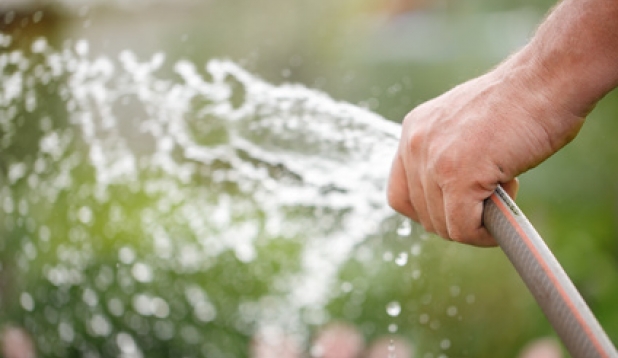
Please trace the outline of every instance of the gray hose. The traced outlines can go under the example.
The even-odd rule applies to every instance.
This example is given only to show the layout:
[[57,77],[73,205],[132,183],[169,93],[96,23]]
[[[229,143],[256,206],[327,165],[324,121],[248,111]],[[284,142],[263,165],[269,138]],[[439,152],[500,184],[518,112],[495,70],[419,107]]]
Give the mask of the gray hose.
[[495,193],[486,200],[483,217],[484,225],[494,237],[513,265],[533,295],[570,354],[575,358],[618,357],[618,353],[606,334],[567,275],[540,236],[521,211],[502,188],[498,187]]

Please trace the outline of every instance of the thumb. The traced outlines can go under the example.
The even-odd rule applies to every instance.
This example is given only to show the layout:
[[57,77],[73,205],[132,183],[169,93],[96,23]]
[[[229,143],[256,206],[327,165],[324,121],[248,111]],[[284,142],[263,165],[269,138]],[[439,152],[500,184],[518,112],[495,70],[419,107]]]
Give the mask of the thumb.
[[516,197],[519,190],[519,181],[516,177],[512,180],[504,183],[500,183],[503,188],[509,195],[514,201]]

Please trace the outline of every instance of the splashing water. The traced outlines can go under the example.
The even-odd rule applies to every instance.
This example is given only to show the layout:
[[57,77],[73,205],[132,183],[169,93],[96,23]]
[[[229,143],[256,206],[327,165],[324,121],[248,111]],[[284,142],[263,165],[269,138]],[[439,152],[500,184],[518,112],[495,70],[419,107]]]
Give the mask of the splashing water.
[[[27,51],[12,50],[0,53],[0,145],[5,154],[1,160],[0,219],[5,228],[0,250],[17,252],[17,256],[5,259],[20,269],[12,284],[23,309],[44,318],[26,322],[32,332],[56,331],[36,338],[43,353],[64,355],[70,346],[85,354],[95,352],[138,357],[179,335],[188,347],[184,354],[214,355],[224,349],[195,327],[211,322],[248,334],[257,325],[275,323],[293,333],[305,324],[321,324],[327,319],[325,310],[338,269],[359,242],[379,233],[393,214],[384,200],[384,185],[397,140],[398,126],[355,106],[335,101],[323,94],[298,85],[268,85],[230,61],[209,61],[203,73],[187,60],[169,64],[161,53],[142,63],[128,50],[115,59],[89,57],[88,42],[81,41],[60,51],[55,51],[41,38]],[[222,292],[221,281],[234,287],[240,298]],[[240,272],[224,271],[225,262],[236,262]],[[74,324],[85,325],[90,338],[80,336]],[[51,300],[45,308],[34,305],[47,297]],[[0,43],[7,49],[11,38],[2,36]],[[400,236],[410,232],[408,222],[400,231]],[[234,356],[234,340],[225,346]],[[71,318],[78,311],[84,318]]]
[[393,301],[388,304],[386,309],[389,316],[395,317],[398,316],[401,312],[401,306],[399,302]]

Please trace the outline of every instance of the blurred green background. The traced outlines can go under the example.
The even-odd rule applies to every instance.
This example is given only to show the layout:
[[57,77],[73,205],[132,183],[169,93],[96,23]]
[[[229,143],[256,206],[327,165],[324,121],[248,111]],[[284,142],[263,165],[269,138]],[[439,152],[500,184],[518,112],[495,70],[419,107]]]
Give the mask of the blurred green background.
[[[29,47],[34,38],[45,37],[56,49],[84,38],[89,42],[91,55],[116,57],[121,50],[130,49],[142,60],[163,52],[170,63],[184,58],[200,66],[213,58],[230,59],[272,84],[298,83],[368,109],[397,123],[415,106],[465,80],[485,72],[525,42],[554,2],[526,0],[393,1],[385,0],[206,0],[202,1],[80,2],[44,2],[10,1],[0,6],[0,31],[13,37],[10,50]],[[27,247],[19,228],[4,228],[0,255],[0,323],[24,326],[35,336],[40,357],[117,356],[121,339],[94,333],[81,317],[96,312],[105,317],[113,332],[129,332],[147,357],[203,356],[208,357],[246,357],[255,326],[239,324],[236,318],[242,302],[268,294],[275,274],[296,269],[297,242],[275,239],[260,247],[257,261],[242,263],[230,251],[219,255],[208,275],[157,270],[154,281],[146,285],[153,296],[162,297],[168,302],[167,320],[130,311],[115,316],[112,305],[88,299],[93,290],[113,300],[115,290],[130,295],[136,288],[106,283],[106,271],[130,275],[118,255],[128,237],[137,231],[128,219],[109,242],[91,247],[87,255],[78,255],[88,262],[84,274],[95,287],[76,287],[58,292],[41,274],[46,260],[43,254],[33,261],[42,268],[24,270],[18,258]],[[368,238],[361,249],[340,268],[339,293],[327,304],[328,320],[349,322],[358,328],[367,342],[390,333],[397,324],[396,334],[413,344],[419,357],[515,357],[530,340],[555,335],[531,296],[499,250],[469,248],[432,238],[425,239],[416,227],[410,240],[397,237],[394,223],[389,236]],[[518,203],[548,243],[614,342],[618,342],[618,309],[614,306],[618,295],[618,168],[617,124],[618,100],[612,92],[595,109],[576,140],[541,166],[522,176]],[[193,287],[205,287],[218,315],[200,322],[185,314],[174,293]],[[2,166],[4,188],[10,159],[26,155],[42,134],[33,131],[3,150]],[[52,216],[37,218],[70,233],[74,217]],[[148,197],[139,202],[121,204],[127,218],[149,207]],[[55,210],[79,207],[79,200],[68,195],[57,200]],[[393,301],[401,304],[401,313],[392,318],[385,309]],[[393,262],[397,252],[410,252],[410,259],[402,266]],[[90,227],[85,234],[95,240],[105,228]],[[304,339],[308,341],[319,327],[309,322]],[[138,258],[142,249],[148,253],[147,245],[134,240]],[[30,117],[24,114],[21,126],[28,127]],[[87,179],[94,174],[86,169],[80,175]],[[422,242],[422,250],[414,252],[416,243]],[[118,298],[118,306],[132,306]],[[360,259],[370,249],[370,260]],[[25,186],[11,191],[28,191]]]

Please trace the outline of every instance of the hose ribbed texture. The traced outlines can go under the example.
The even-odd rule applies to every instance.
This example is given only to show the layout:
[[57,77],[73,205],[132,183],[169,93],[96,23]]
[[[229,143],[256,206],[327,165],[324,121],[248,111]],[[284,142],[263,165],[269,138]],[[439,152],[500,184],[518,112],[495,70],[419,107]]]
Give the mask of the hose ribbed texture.
[[618,356],[615,348],[587,305],[561,266],[535,229],[503,189],[499,186],[495,193],[486,200],[483,217],[484,225],[494,237],[521,277],[538,303],[565,346],[573,358],[614,358]]

